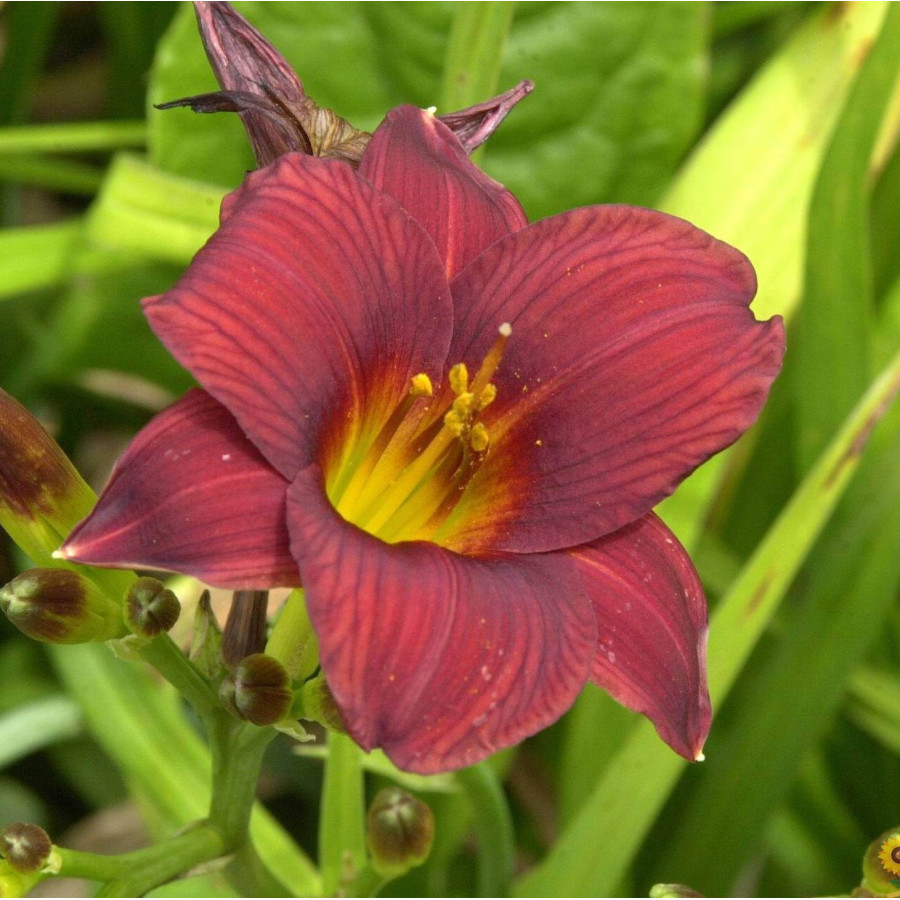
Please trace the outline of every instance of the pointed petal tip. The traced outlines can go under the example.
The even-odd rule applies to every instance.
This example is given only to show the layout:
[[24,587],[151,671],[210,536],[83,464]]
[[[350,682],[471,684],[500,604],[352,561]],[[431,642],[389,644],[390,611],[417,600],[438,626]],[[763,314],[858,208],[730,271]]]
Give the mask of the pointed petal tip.
[[704,762],[706,758],[702,750],[698,750],[694,757],[694,762]]

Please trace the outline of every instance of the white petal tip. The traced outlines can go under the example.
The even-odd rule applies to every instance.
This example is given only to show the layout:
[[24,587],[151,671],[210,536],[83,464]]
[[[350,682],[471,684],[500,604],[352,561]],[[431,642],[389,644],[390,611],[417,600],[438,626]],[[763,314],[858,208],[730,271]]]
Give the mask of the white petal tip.
[[54,559],[67,559],[67,555],[61,548],[52,552],[51,557]]
[[702,762],[706,760],[705,754],[701,751],[699,751],[694,758],[696,762]]

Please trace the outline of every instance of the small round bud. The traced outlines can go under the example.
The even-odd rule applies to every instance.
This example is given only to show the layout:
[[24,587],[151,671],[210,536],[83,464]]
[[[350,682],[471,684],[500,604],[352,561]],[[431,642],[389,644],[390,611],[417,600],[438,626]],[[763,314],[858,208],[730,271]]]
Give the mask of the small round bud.
[[423,863],[429,854],[434,836],[434,819],[430,807],[399,787],[390,787],[379,792],[369,809],[367,819],[367,838],[374,868],[381,876],[395,879],[410,869]]
[[220,698],[227,709],[235,716],[259,726],[272,725],[284,718],[290,710],[293,700],[289,677],[283,666],[276,659],[258,652],[241,660],[220,687]]
[[112,600],[89,579],[77,572],[65,569],[37,568],[21,574],[0,590],[0,608],[20,631],[37,640],[53,643],[80,643],[110,640],[124,636],[126,630],[123,622],[121,605]]
[[128,592],[125,605],[125,620],[130,629],[139,636],[151,638],[168,631],[175,625],[180,614],[181,607],[176,595],[155,578],[143,577],[138,579]]
[[863,876],[862,887],[879,895],[892,894],[900,890],[900,829],[893,829],[880,835],[869,845],[863,858]]
[[0,833],[0,854],[13,871],[24,874],[38,872],[47,864],[53,851],[52,843],[46,832],[37,825],[19,822],[6,826]]
[[674,883],[660,883],[652,886],[649,892],[649,898],[698,898],[706,896],[685,885]]
[[346,730],[341,713],[324,675],[320,674],[305,683],[302,688],[301,695],[303,707],[303,717],[318,722],[330,730],[345,734]]

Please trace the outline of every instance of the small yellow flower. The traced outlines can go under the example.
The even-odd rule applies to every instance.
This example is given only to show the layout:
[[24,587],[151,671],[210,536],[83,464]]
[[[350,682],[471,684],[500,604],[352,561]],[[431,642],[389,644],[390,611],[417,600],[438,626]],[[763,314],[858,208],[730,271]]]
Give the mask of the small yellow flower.
[[900,877],[900,834],[895,834],[890,836],[882,843],[878,857],[883,868],[894,877]]

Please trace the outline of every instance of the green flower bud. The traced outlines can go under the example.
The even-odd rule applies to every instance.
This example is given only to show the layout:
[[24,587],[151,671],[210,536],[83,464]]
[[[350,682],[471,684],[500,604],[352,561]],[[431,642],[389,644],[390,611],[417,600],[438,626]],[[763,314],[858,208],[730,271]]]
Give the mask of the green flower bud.
[[39,562],[48,562],[75,524],[87,515],[93,505],[94,495],[60,448],[31,413],[4,391],[0,390],[0,525],[29,557]]
[[19,822],[6,826],[0,833],[0,854],[12,870],[21,874],[40,872],[48,863],[53,852],[53,845],[47,833],[37,825]]
[[674,883],[660,883],[652,886],[649,893],[649,898],[696,898],[706,896],[685,885]]
[[390,787],[379,792],[369,809],[367,819],[367,836],[373,867],[384,878],[395,878],[424,862],[430,852],[434,836],[434,818],[431,810],[427,805],[399,787]]
[[66,569],[36,568],[21,574],[0,590],[0,608],[20,631],[37,640],[53,643],[80,643],[111,640],[123,636],[126,632],[122,617],[122,607],[98,589],[93,582],[78,572]]
[[862,865],[863,875],[862,888],[870,891],[877,895],[894,894],[900,890],[900,829],[893,829],[882,834],[869,845],[864,856]]
[[138,579],[129,591],[126,599],[124,616],[127,625],[138,636],[151,638],[168,631],[174,626],[180,614],[181,606],[174,593],[155,578],[143,577]]
[[225,706],[234,716],[260,726],[276,724],[287,715],[292,705],[293,697],[287,672],[277,660],[261,653],[251,655],[240,661],[222,683],[219,696]]
[[331,731],[345,734],[346,730],[343,721],[342,716],[325,677],[322,673],[305,683],[301,690],[301,696],[304,718],[316,721]]

